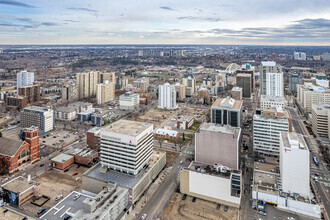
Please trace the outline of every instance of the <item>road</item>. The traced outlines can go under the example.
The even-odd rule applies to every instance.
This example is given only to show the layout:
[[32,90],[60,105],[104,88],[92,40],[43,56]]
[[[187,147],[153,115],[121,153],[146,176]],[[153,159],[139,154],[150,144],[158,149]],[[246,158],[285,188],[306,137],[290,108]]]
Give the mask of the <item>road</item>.
[[[172,196],[175,192],[177,185],[177,178],[180,171],[180,162],[182,159],[183,161],[186,156],[185,154],[181,153],[180,155],[173,164],[172,168],[169,173],[161,184],[154,193],[149,199],[139,214],[136,218],[137,219],[141,219],[141,218],[143,214],[147,214],[147,219],[155,219],[161,216]],[[184,152],[185,148],[186,147],[181,151]]]

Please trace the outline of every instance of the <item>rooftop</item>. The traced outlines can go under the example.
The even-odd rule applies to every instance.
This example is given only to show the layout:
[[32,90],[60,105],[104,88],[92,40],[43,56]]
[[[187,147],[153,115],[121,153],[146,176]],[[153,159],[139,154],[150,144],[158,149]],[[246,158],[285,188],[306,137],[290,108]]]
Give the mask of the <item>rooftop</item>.
[[32,181],[32,180],[28,182],[28,179],[21,176],[19,176],[2,185],[1,187],[9,191],[18,193],[18,194],[32,187],[33,186],[39,184],[34,181]]
[[134,176],[116,171],[112,170],[108,170],[106,173],[102,172],[101,173],[102,165],[99,163],[84,173],[83,175],[100,180],[106,182],[111,182],[130,189],[134,188],[134,187],[151,168],[155,165],[159,158],[163,157],[165,153],[160,151],[156,151],[158,152],[153,152],[152,158],[149,162],[148,167],[144,169],[138,174]]
[[0,137],[0,154],[9,156],[13,156],[17,151],[23,143],[23,141],[20,141],[4,137]]
[[277,174],[273,174],[258,172],[254,172],[253,175],[253,190],[258,190],[258,192],[263,192],[269,194],[271,194],[276,196],[280,193],[278,193],[277,182]]
[[276,66],[276,62],[274,61],[263,61],[260,63],[264,66]]
[[242,88],[240,87],[234,87],[233,86],[232,91],[242,91]]
[[228,97],[226,98],[218,98],[213,104],[211,108],[221,108],[234,109],[238,110],[242,108],[242,101],[236,100]]
[[103,129],[100,127],[94,127],[90,129],[86,132],[94,133],[98,133]]
[[183,116],[182,116],[177,120],[180,122],[186,122],[187,121],[188,122],[192,120],[193,118],[193,117],[185,115]]
[[228,125],[223,125],[212,123],[203,123],[199,128],[200,131],[212,131],[227,134],[234,135],[236,139],[239,136],[241,128],[232,127]]
[[261,171],[273,173],[276,173],[277,169],[276,170],[276,165],[267,163],[258,162],[254,162],[254,170],[257,171]]
[[150,127],[153,128],[153,125],[149,123],[144,122],[140,122],[128,120],[120,119],[122,120],[117,121],[114,123],[110,125],[103,128],[104,131],[109,132],[117,133],[126,135],[135,136],[136,136],[142,132]]
[[285,102],[285,98],[280,96],[275,96],[261,95],[260,101],[263,102],[263,101],[274,102],[279,102],[283,103]]
[[35,106],[28,106],[30,107],[25,107],[24,110],[25,112],[25,110],[30,111],[46,112],[47,112],[51,110],[50,108]]
[[235,76],[238,77],[249,77],[250,79],[251,75],[252,74],[244,73],[239,73]]
[[178,132],[174,130],[171,130],[159,128],[155,130],[154,133],[162,135],[167,135],[167,134],[172,137],[176,137],[178,134]]
[[75,112],[75,109],[72,107],[68,107],[62,106],[64,107],[58,107],[56,110],[56,111],[61,112],[65,112],[70,113],[71,112]]
[[312,104],[312,105],[319,109],[326,110],[330,110],[330,103],[316,103]]
[[241,174],[241,171],[237,170],[230,169],[229,167],[224,166],[220,164],[207,164],[194,161],[192,161],[188,167],[183,169],[199,172],[204,174],[208,174],[213,176],[217,176],[225,178],[230,178],[231,173]]
[[66,161],[72,158],[73,158],[73,156],[66,154],[62,153],[52,159],[50,160],[52,161],[61,163]]
[[75,103],[70,103],[69,102],[68,107],[75,107],[88,106],[92,105],[92,103],[78,102],[73,102]]
[[94,113],[98,111],[97,109],[93,108],[87,110],[83,112],[78,113],[81,115],[86,115]]
[[294,132],[281,132],[282,144],[283,142],[284,147],[289,148],[295,149],[308,150],[308,148],[306,144],[302,135]]

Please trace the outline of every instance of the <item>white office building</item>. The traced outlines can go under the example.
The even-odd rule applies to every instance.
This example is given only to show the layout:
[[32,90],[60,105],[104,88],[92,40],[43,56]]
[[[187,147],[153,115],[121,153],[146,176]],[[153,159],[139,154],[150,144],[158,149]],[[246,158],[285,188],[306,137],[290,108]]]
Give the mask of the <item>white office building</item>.
[[118,171],[132,175],[137,175],[148,163],[152,156],[153,152],[153,125],[148,123],[125,120],[120,120],[102,129],[100,133],[100,141],[101,151],[100,151],[102,167],[106,167],[110,169]]
[[282,185],[283,192],[288,193],[297,193],[304,197],[310,198],[310,157],[308,148],[306,144],[302,135],[292,132],[282,132],[280,138],[280,173]]
[[176,99],[176,93],[175,88],[174,86],[169,84],[170,83],[165,83],[164,85],[160,85],[159,87],[158,94],[158,108],[165,109],[175,109],[177,108]]
[[261,82],[260,89],[260,94],[261,94],[265,95],[266,93],[267,82],[266,79],[266,73],[282,73],[282,69],[281,65],[277,64],[273,61],[262,61],[260,67],[260,73],[261,79],[260,84]]
[[266,73],[266,95],[271,96],[279,96],[283,97],[284,95],[284,89],[283,78],[283,74],[282,72],[280,73]]
[[284,108],[285,104],[285,98],[283,97],[277,96],[273,96],[261,95],[260,102],[260,108],[263,109],[275,107],[280,107]]
[[29,85],[33,85],[34,81],[34,73],[32,72],[22,71],[17,73],[17,94],[18,92],[20,87]]
[[306,53],[302,52],[294,52],[294,60],[306,60]]
[[119,101],[119,109],[124,110],[131,110],[138,107],[139,105],[139,101],[140,95],[137,93],[131,92],[127,92],[121,95],[120,94]]
[[253,118],[253,141],[254,151],[261,153],[266,155],[279,156],[280,150],[280,132],[287,132],[291,131],[292,127],[291,119],[289,116],[287,111],[283,111],[281,107],[273,108],[271,109],[264,109],[262,115],[255,114]]

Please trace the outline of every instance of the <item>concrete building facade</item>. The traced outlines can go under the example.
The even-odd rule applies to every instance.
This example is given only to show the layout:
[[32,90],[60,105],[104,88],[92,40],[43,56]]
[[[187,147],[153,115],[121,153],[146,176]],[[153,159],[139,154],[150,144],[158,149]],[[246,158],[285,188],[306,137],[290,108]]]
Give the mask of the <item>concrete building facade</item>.
[[284,86],[283,77],[283,73],[266,73],[266,95],[271,96],[278,96],[283,97],[284,95]]
[[34,73],[32,72],[22,71],[17,73],[17,93],[19,93],[19,88],[23,86],[32,85],[34,82]]
[[40,86],[36,84],[32,85],[29,85],[20,87],[19,90],[18,94],[22,96],[26,96],[27,98],[27,103],[32,103],[40,101]]
[[214,123],[224,125],[229,125],[235,127],[241,127],[242,123],[242,112],[243,110],[242,105],[242,101],[231,99],[233,98],[226,97],[228,98],[220,98],[216,100],[213,104],[211,108],[211,123]]
[[158,94],[158,108],[165,109],[175,109],[177,108],[176,99],[176,93],[175,88],[174,86],[169,84],[170,83],[165,83],[164,85],[160,85],[159,87]]
[[119,109],[124,110],[132,110],[139,107],[139,101],[140,95],[137,93],[131,92],[127,92],[121,95],[120,94],[119,101]]
[[43,107],[34,106],[30,106],[23,109],[23,110],[20,114],[20,119],[21,127],[26,128],[33,126],[35,126],[39,128],[39,132],[41,135],[54,129],[55,124],[54,120],[54,112],[52,109]]
[[105,81],[105,82],[101,84],[97,84],[97,94],[96,96],[97,100],[97,104],[102,104],[111,101],[115,100],[115,83],[113,82]]
[[322,103],[318,104],[312,104],[312,130],[315,135],[320,137],[324,137],[330,139],[330,103]]
[[262,61],[259,70],[260,68],[260,75],[261,79],[260,84],[260,95],[265,95],[267,94],[266,91],[267,86],[266,73],[282,73],[282,69],[281,65],[277,64],[273,61]]

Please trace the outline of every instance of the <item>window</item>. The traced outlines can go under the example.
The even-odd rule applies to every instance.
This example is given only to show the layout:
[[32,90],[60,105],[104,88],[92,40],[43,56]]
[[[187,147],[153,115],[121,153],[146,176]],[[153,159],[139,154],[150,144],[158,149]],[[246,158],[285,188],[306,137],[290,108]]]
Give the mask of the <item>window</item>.
[[18,159],[19,159],[23,158],[29,155],[29,150],[27,149],[25,149],[19,154]]

